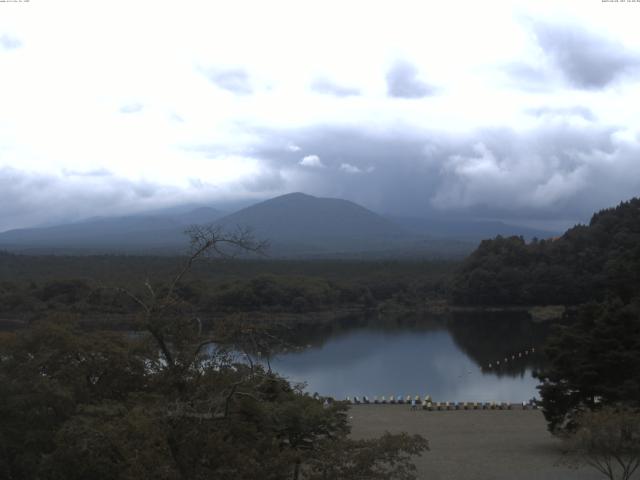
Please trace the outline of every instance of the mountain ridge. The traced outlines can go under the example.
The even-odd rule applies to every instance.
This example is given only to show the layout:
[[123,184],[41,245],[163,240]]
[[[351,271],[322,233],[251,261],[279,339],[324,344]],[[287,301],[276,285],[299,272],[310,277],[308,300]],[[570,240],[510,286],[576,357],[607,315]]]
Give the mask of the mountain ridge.
[[351,257],[360,253],[371,256],[463,256],[475,247],[474,240],[497,234],[519,234],[516,227],[500,224],[504,231],[490,231],[496,225],[487,224],[482,236],[462,235],[454,229],[464,231],[468,224],[462,222],[431,221],[427,219],[406,221],[381,215],[351,201],[343,199],[317,197],[300,192],[293,192],[259,202],[226,215],[211,207],[199,206],[188,210],[176,207],[118,217],[96,217],[73,223],[38,228],[18,229],[0,233],[0,248],[26,253],[77,252],[105,253],[117,252],[174,254],[184,252],[189,242],[183,231],[191,224],[213,224],[224,228],[249,227],[256,238],[270,242],[269,256],[277,257]]

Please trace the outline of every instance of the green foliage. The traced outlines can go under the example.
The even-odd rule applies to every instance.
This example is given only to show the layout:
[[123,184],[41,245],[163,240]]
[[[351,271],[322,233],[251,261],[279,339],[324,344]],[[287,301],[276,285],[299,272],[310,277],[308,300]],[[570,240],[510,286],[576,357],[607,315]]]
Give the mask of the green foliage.
[[[192,345],[183,342],[182,353],[172,347],[173,365],[157,361],[158,352],[150,336],[130,338],[117,334],[81,332],[71,320],[40,321],[33,329],[3,338],[0,368],[0,470],[6,478],[99,479],[196,478],[250,479],[257,478],[274,479],[289,478],[298,464],[303,470],[316,471],[330,457],[340,461],[331,467],[349,472],[352,464],[389,471],[386,478],[412,478],[409,456],[423,451],[424,440],[392,436],[359,444],[346,439],[349,432],[344,404],[334,403],[330,406],[293,388],[284,380],[258,366],[233,363],[223,350],[191,356],[185,351],[196,352]],[[344,475],[336,478],[380,478],[356,476],[351,477]]]
[[[118,293],[139,310],[135,323],[141,333],[133,335],[81,330],[76,316],[62,315],[36,322],[30,329],[0,336],[0,474],[13,480],[41,479],[168,479],[278,480],[331,471],[339,474],[330,478],[380,478],[406,480],[415,478],[409,457],[422,453],[428,445],[421,437],[387,435],[380,439],[357,442],[348,439],[347,405],[339,402],[325,405],[254,362],[234,361],[236,349],[242,350],[251,361],[247,346],[268,349],[277,331],[267,325],[251,323],[239,315],[232,325],[221,323],[212,337],[204,336],[199,319],[185,313],[199,293],[182,282],[195,260],[223,244],[252,250],[251,239],[244,236],[225,236],[216,230],[198,230],[192,234],[193,253],[170,282],[145,282],[145,288],[139,292],[121,288]],[[84,283],[59,281],[34,289],[40,302],[77,302],[76,294],[86,291]],[[250,290],[263,298],[282,293],[300,296],[300,286],[290,285],[290,291],[268,276],[249,281]],[[329,290],[326,281],[311,282],[313,294],[326,295]],[[106,300],[101,294],[90,300],[99,304]]]
[[542,382],[540,390],[545,415],[552,433],[575,429],[576,417],[586,410],[596,409],[600,405],[621,404],[640,409],[640,304],[639,300],[626,305],[618,300],[600,304],[591,304],[583,306],[574,325],[560,326],[548,341],[545,351],[548,361],[548,367],[538,375]]
[[320,309],[339,304],[342,293],[340,287],[323,279],[304,277],[288,277],[269,275],[260,275],[249,280],[223,284],[210,296],[208,309],[222,309],[235,311],[239,309],[264,311],[290,309],[300,312],[310,309]]
[[[388,300],[407,306],[414,306],[428,300],[445,298],[447,279],[453,264],[445,262],[369,261],[340,261],[232,260],[206,259],[194,265],[190,276],[175,286],[175,294],[195,312],[203,316],[241,312],[286,313],[305,314],[339,309],[372,308]],[[145,292],[134,279],[152,278],[158,291],[171,280],[170,267],[185,259],[177,257],[84,256],[80,257],[31,256],[0,254],[0,315],[9,318],[28,318],[45,313],[58,312],[81,314],[83,323],[89,323],[91,319],[106,319],[108,315],[121,318],[108,318],[112,324],[126,324],[130,315],[137,312],[138,304],[117,292],[117,287],[124,287],[138,295]]]
[[452,283],[451,297],[455,303],[485,305],[579,304],[592,300],[603,300],[608,293],[613,293],[627,302],[640,288],[640,199],[635,198],[614,208],[603,210],[592,217],[589,226],[579,225],[569,230],[559,239],[535,240],[528,244],[520,237],[498,238],[483,241],[479,246],[465,261],[458,271]]

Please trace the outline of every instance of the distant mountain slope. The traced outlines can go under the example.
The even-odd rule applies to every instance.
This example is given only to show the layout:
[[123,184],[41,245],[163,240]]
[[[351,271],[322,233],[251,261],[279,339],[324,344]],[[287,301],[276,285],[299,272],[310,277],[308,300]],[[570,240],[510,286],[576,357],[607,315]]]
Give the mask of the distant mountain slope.
[[250,225],[257,234],[276,239],[324,238],[333,237],[349,238],[375,236],[396,237],[403,231],[399,226],[379,215],[355,203],[346,200],[331,198],[320,198],[300,193],[290,193],[248,207],[220,219],[218,223],[226,226],[243,225]]
[[0,233],[0,247],[15,250],[50,249],[79,249],[86,250],[143,251],[147,249],[169,248],[173,249],[186,246],[187,240],[183,232],[188,225],[214,222],[220,216],[220,212],[212,208],[202,207],[187,212],[150,215],[135,215],[119,217],[96,217],[75,223],[41,228],[18,229]]
[[506,236],[521,236],[526,239],[539,238],[548,238],[559,236],[559,232],[541,230],[505,223],[500,221],[478,220],[453,220],[438,218],[391,217],[387,217],[401,226],[406,230],[413,233],[438,237],[456,238],[461,240],[478,241],[499,235]]
[[396,257],[460,257],[472,251],[479,239],[500,234],[534,236],[541,232],[511,226],[497,222],[459,222],[445,220],[386,218],[351,201],[333,198],[320,198],[301,193],[291,193],[252,205],[227,216],[212,208],[193,205],[166,208],[141,214],[119,217],[98,217],[70,224],[38,228],[21,229],[0,233],[0,249],[29,253],[65,253],[69,254],[123,252],[131,253],[172,254],[184,251],[188,244],[184,231],[188,225],[215,223],[227,229],[250,227],[257,239],[270,241],[268,254],[273,257],[391,258]]
[[250,227],[257,238],[269,240],[275,253],[286,250],[292,253],[318,253],[324,251],[366,251],[393,248],[398,241],[406,241],[409,236],[401,227],[385,218],[357,204],[346,200],[331,198],[320,198],[300,193],[291,193],[256,204],[220,219],[217,223],[229,229],[237,227]]

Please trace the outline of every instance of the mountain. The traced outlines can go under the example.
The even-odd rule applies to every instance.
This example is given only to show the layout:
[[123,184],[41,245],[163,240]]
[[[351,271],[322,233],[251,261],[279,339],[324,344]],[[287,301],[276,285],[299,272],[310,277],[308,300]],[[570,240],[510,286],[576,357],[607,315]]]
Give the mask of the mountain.
[[74,223],[41,228],[18,229],[0,233],[0,248],[25,252],[52,253],[86,253],[113,251],[119,252],[172,251],[183,247],[188,243],[183,231],[191,224],[211,223],[221,216],[221,212],[209,207],[200,207],[186,212],[172,211],[116,217],[95,217]]
[[410,235],[395,223],[351,201],[332,198],[320,198],[301,193],[290,193],[248,207],[218,220],[218,224],[228,229],[239,227],[250,227],[256,238],[265,239],[270,242],[272,254],[288,253],[297,255],[307,253],[345,252],[381,250],[392,248],[399,242],[406,241]]
[[391,217],[387,217],[408,231],[417,234],[438,237],[452,238],[476,242],[499,235],[504,236],[521,236],[528,240],[535,238],[549,238],[558,236],[559,232],[536,229],[510,224],[500,221],[478,220],[466,220],[439,218]]
[[240,227],[250,227],[258,240],[267,240],[270,244],[268,255],[274,257],[332,257],[336,258],[425,257],[461,257],[471,252],[481,238],[492,237],[496,234],[547,237],[553,234],[495,222],[466,222],[444,218],[426,219],[384,217],[353,202],[334,198],[321,198],[301,193],[290,193],[252,205],[225,216],[219,210],[195,205],[186,205],[121,217],[97,217],[74,223],[43,228],[21,229],[0,233],[0,249],[29,253],[65,253],[72,254],[113,252],[167,254],[183,252],[189,241],[184,234],[185,227],[194,224],[216,224],[230,230]]

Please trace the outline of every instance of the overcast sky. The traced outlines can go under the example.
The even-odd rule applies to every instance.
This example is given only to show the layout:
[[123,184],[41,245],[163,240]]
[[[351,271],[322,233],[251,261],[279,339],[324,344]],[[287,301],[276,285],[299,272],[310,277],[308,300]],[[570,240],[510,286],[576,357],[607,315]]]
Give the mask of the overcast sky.
[[0,230],[96,215],[119,214],[187,202],[221,206],[231,202],[262,199],[293,191],[351,199],[379,212],[416,216],[438,213],[560,226],[589,218],[591,211],[640,195],[640,2],[616,3],[598,0],[509,2],[301,1],[162,2],[33,0],[26,3],[0,2]]

